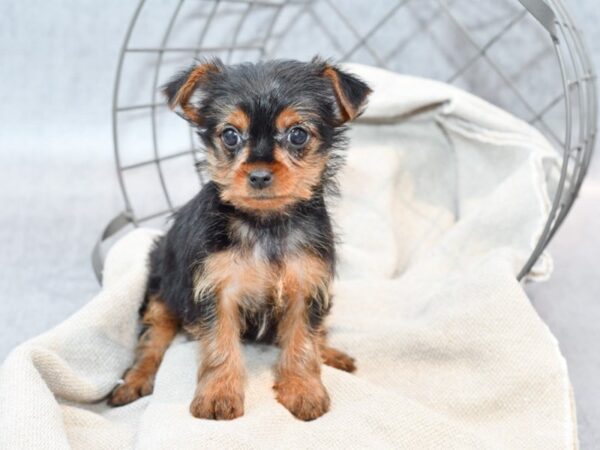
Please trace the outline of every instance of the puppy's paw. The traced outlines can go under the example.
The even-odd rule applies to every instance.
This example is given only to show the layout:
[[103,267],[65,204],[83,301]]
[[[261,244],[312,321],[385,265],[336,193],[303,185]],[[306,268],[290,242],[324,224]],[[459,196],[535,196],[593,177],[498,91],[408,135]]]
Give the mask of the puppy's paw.
[[325,348],[321,349],[321,354],[323,363],[327,365],[344,371],[352,373],[356,370],[355,359],[343,352],[334,348],[330,347]]
[[311,421],[323,415],[329,410],[330,400],[328,393],[319,378],[303,379],[290,377],[279,380],[274,387],[277,393],[277,400],[289,410],[296,418],[306,421]]
[[227,391],[221,388],[214,389],[208,388],[203,390],[196,394],[190,406],[190,411],[193,416],[197,418],[220,420],[231,420],[240,417],[244,414],[244,399],[242,395],[233,391]]
[[111,406],[120,406],[128,404],[144,396],[150,395],[153,391],[154,380],[150,377],[137,377],[134,376],[130,377],[126,377],[124,383],[116,387],[110,395],[107,403]]

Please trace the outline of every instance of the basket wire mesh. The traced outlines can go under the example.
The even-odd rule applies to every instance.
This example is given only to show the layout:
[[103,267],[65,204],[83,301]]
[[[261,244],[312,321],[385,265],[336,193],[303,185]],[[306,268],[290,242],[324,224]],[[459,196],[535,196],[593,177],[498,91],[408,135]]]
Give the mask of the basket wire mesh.
[[[577,195],[590,163],[596,134],[597,114],[595,77],[582,34],[560,0],[482,0],[475,3],[468,0],[266,0],[176,0],[169,2],[140,0],[129,24],[119,58],[113,98],[113,137],[118,179],[125,203],[125,211],[114,219],[105,229],[100,242],[127,225],[135,226],[158,223],[184,203],[205,182],[203,152],[192,130],[180,121],[174,124],[158,89],[175,71],[195,58],[218,56],[228,63],[283,57],[306,60],[319,53],[339,61],[364,63],[403,73],[436,79],[458,86],[495,104],[532,124],[562,153],[562,164],[552,194],[552,207],[543,231],[529,259],[519,274],[519,280],[529,272],[566,217]],[[189,190],[172,189],[170,179],[190,178]],[[97,274],[101,273],[102,261],[99,244],[94,251],[93,262]]]

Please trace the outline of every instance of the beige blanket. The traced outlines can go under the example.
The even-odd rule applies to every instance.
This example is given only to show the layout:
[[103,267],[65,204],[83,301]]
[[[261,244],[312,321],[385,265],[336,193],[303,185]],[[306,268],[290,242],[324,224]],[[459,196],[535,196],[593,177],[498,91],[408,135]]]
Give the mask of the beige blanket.
[[[194,419],[187,410],[194,391],[199,346],[180,336],[167,353],[157,377],[154,394],[122,408],[110,409],[103,400],[132,361],[137,332],[137,310],[145,289],[146,255],[156,231],[136,230],[114,245],[106,261],[103,290],[83,309],[56,328],[16,348],[4,362],[0,371],[0,448],[160,449],[193,448],[378,448],[477,448],[573,448],[576,444],[575,420],[566,365],[555,339],[536,314],[515,277],[530,252],[543,225],[557,162],[552,149],[534,129],[484,102],[449,86],[359,66],[348,66],[376,88],[367,114],[352,129],[352,145],[342,178],[343,198],[333,207],[343,242],[340,247],[340,272],[330,324],[332,343],[356,357],[359,371],[353,375],[324,366],[323,378],[332,398],[331,412],[309,424],[297,420],[274,399],[272,367],[277,356],[275,347],[245,345],[248,376],[244,417],[228,423]],[[548,277],[552,262],[545,256],[534,269],[533,277]]]

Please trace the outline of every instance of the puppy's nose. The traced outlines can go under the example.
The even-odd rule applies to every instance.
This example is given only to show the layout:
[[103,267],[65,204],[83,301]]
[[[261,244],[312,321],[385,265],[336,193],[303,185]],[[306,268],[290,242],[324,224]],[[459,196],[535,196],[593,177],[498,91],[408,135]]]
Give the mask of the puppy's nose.
[[260,170],[255,170],[249,173],[248,178],[249,183],[253,188],[258,189],[263,189],[270,186],[273,180],[273,174],[270,170],[262,169],[258,169]]

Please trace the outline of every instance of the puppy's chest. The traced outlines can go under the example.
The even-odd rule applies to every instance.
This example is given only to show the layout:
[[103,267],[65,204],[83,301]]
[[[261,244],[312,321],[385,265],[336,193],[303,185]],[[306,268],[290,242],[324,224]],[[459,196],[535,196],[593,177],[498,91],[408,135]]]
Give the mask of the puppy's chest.
[[301,229],[296,229],[281,231],[256,229],[240,221],[234,221],[230,226],[230,233],[233,243],[233,247],[240,252],[248,254],[248,256],[259,262],[265,261],[275,264],[281,264],[287,259],[293,259],[301,255],[307,248],[311,246],[311,240],[305,231]]
[[233,230],[232,236],[235,241],[230,248],[209,255],[195,278],[194,288],[196,301],[201,301],[205,293],[215,293],[218,301],[236,304],[243,309],[258,310],[267,305],[276,307],[281,306],[292,297],[307,296],[313,291],[327,284],[331,276],[326,263],[312,253],[306,242],[306,238],[300,230],[278,237],[238,227]]

